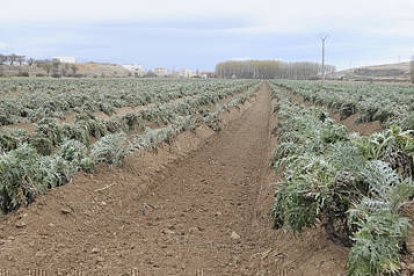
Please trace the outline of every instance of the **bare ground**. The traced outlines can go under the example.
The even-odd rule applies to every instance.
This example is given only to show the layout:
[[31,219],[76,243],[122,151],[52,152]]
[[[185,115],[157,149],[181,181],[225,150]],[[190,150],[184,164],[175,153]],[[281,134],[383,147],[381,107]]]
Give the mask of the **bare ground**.
[[77,175],[72,183],[52,191],[29,206],[0,220],[0,269],[8,269],[10,275],[27,275],[28,269],[44,269],[47,275],[270,275],[343,275],[346,261],[347,250],[330,242],[320,228],[316,227],[297,237],[283,231],[271,229],[269,214],[273,200],[275,176],[269,167],[270,156],[277,140],[269,132],[275,124],[275,114],[270,113],[272,109],[268,85],[263,85],[256,98],[255,102],[226,115],[225,121],[230,122],[220,134],[216,135],[206,127],[199,128],[195,133],[188,132],[180,135],[173,145],[163,145],[156,154],[146,153],[129,157],[124,167],[109,169],[103,165],[95,175]]

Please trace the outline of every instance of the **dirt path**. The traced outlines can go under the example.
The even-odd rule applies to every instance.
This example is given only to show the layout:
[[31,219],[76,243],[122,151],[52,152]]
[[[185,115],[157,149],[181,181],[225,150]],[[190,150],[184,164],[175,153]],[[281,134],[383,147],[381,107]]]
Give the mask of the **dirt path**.
[[174,152],[170,149],[166,151],[162,149],[155,155],[147,155],[130,158],[124,168],[108,170],[103,168],[94,176],[81,175],[76,177],[73,183],[52,191],[26,209],[22,209],[0,221],[0,269],[8,269],[10,275],[44,275],[40,274],[27,274],[28,269],[44,269],[47,275],[239,275],[336,275],[343,271],[344,258],[346,251],[330,243],[319,229],[312,229],[299,238],[279,230],[272,230],[268,214],[273,200],[274,186],[270,185],[275,179],[268,165],[275,140],[270,133],[275,117],[272,112],[269,88],[264,84],[251,107],[244,112],[242,116],[231,123],[218,135],[211,137],[205,145],[197,139],[201,136],[211,136],[206,129],[203,134],[188,134],[190,140],[180,146],[189,148],[197,146],[198,150],[177,160],[160,170],[155,169],[157,161],[172,158]]

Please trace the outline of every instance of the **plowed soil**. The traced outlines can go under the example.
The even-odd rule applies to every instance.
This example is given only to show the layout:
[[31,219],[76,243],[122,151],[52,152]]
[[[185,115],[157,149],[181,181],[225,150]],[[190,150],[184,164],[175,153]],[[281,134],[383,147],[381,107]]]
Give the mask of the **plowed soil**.
[[206,275],[343,275],[346,261],[347,250],[330,242],[320,228],[316,227],[297,237],[279,230],[272,230],[269,216],[277,177],[269,167],[269,161],[276,142],[270,131],[276,123],[268,86],[264,84],[248,109],[239,111],[233,120],[217,135],[207,128],[198,129],[196,133],[185,133],[178,138],[175,144],[161,147],[157,153],[145,153],[128,158],[124,167],[120,168],[101,167],[95,175],[77,175],[72,183],[50,192],[31,205],[0,220],[0,274],[7,270],[10,275]]

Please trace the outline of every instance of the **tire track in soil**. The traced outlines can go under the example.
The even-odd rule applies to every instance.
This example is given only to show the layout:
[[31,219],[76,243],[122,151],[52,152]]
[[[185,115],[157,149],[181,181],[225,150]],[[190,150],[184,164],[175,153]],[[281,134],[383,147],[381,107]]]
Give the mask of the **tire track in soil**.
[[[272,230],[268,214],[273,200],[274,186],[268,184],[275,180],[268,163],[276,140],[269,134],[276,118],[272,111],[269,85],[264,83],[257,94],[255,102],[240,117],[231,123],[220,133],[211,138],[195,152],[169,165],[160,173],[143,176],[138,172],[135,164],[126,166],[134,170],[125,175],[116,172],[102,172],[95,176],[75,178],[74,185],[68,185],[47,194],[44,199],[22,209],[0,222],[0,269],[10,269],[10,275],[27,275],[27,269],[46,269],[46,275],[241,275],[337,275],[342,272],[345,251],[329,242],[321,231],[312,229],[299,238],[279,230]],[[134,183],[140,176],[144,183]],[[105,187],[97,193],[96,187]],[[27,225],[19,225],[22,219]],[[131,159],[139,163],[141,159]]]

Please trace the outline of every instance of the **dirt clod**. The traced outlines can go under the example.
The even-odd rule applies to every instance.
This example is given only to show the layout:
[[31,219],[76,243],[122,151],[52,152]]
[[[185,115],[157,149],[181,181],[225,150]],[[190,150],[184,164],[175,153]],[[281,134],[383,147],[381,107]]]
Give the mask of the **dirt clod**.
[[15,225],[16,227],[17,228],[22,228],[26,227],[26,223],[22,221],[18,221],[18,223],[17,221]]
[[73,211],[68,208],[63,208],[60,210],[62,214],[68,214],[73,213],[71,212]]
[[240,235],[233,231],[233,233],[232,231],[230,238],[231,236],[231,239],[235,240],[239,240],[241,238]]

